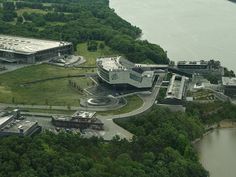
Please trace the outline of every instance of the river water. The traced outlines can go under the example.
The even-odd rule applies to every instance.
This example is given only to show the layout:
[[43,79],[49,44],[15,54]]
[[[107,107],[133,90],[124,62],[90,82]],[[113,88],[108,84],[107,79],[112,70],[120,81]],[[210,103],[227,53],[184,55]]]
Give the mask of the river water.
[[227,0],[110,0],[110,4],[111,8],[114,8],[118,15],[135,25],[139,27],[143,30],[143,39],[146,39],[153,43],[158,44],[166,50],[170,59],[175,61],[182,60],[188,60],[213,59],[220,60],[223,65],[236,71],[236,3],[233,3]]
[[[111,8],[114,8],[118,15],[130,22],[130,23],[139,27],[143,30],[143,34],[142,38],[150,41],[150,42],[158,44],[166,50],[170,59],[175,61],[182,60],[218,59],[225,66],[236,71],[236,4],[226,0],[110,0],[110,4]],[[200,161],[203,165],[210,173],[211,177],[236,177],[236,129],[220,129],[212,132],[196,144],[196,148],[199,153]]]
[[235,128],[233,129],[217,129],[203,138],[203,139],[195,144],[195,146],[199,154],[200,161],[205,168],[206,169],[210,172],[210,177],[236,177],[236,130]]

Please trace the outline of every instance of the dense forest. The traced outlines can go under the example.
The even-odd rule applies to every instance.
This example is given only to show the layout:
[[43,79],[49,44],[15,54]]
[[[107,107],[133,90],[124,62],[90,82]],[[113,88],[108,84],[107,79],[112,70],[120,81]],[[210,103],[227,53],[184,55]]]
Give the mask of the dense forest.
[[14,177],[18,176],[23,177],[83,177],[207,177],[208,173],[204,170],[198,161],[198,158],[191,144],[191,140],[201,136],[204,130],[199,120],[183,113],[172,113],[168,110],[154,107],[149,113],[126,120],[121,119],[116,121],[121,125],[136,135],[131,143],[116,137],[111,141],[107,142],[97,138],[83,139],[78,135],[67,133],[61,133],[57,135],[48,132],[37,135],[33,138],[27,137],[9,137],[0,139],[0,177]]
[[219,102],[201,103],[189,103],[186,110],[187,114],[194,117],[198,117],[201,121],[202,123],[207,124],[213,124],[218,122],[222,120],[229,119],[233,121],[236,121],[236,105],[233,104],[229,102],[223,102],[217,101]]
[[22,1],[18,1],[12,2],[2,1],[0,8],[0,34],[6,34],[30,37],[69,41],[74,43],[75,48],[78,43],[94,40],[104,41],[106,45],[108,45],[112,49],[124,55],[133,62],[143,62],[148,61],[156,63],[168,63],[169,60],[165,51],[159,46],[155,44],[152,44],[145,40],[141,40],[137,39],[141,36],[142,31],[137,27],[133,26],[118,16],[114,11],[115,10],[109,8],[109,0],[26,0]]

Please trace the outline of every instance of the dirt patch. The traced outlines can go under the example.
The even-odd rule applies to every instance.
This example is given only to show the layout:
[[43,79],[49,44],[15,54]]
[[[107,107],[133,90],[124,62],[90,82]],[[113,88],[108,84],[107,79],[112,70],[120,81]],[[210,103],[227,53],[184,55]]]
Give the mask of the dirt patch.
[[218,125],[219,125],[219,128],[236,128],[236,122],[231,120],[225,119],[227,120],[224,120],[220,121]]

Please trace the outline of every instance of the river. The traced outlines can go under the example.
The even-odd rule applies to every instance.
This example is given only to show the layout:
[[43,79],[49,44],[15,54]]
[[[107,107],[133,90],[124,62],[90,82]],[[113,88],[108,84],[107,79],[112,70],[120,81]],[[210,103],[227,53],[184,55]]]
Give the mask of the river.
[[[213,59],[220,60],[222,64],[232,70],[236,71],[236,4],[226,0],[141,0],[110,0],[110,7],[114,8],[117,14],[131,23],[141,28],[143,32],[142,38],[150,41],[150,42],[158,44],[166,50],[170,59],[175,61],[184,60],[188,60]],[[211,177],[236,177],[236,129],[218,129],[206,136],[195,145],[199,153],[200,161],[209,172]]]
[[175,61],[182,60],[197,60],[204,59],[206,60],[211,59],[220,60],[222,64],[230,69],[236,70],[236,4],[226,0],[110,0],[110,4],[111,8],[114,8],[118,15],[135,25],[139,27],[143,30],[143,39],[146,39],[153,43],[158,44],[166,50],[170,59]]
[[217,129],[212,132],[195,144],[197,150],[199,154],[200,161],[205,168],[206,169],[210,172],[210,177],[235,177],[236,175],[236,152],[235,154],[236,148],[236,129],[234,128],[232,129]]

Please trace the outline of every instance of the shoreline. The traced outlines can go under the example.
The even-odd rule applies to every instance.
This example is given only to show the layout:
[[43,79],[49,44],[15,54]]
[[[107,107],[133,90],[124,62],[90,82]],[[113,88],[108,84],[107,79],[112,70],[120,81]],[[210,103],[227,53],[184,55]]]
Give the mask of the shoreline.
[[232,128],[236,128],[236,121],[235,121],[228,119],[223,119],[225,120],[221,120],[221,121],[210,126],[206,128],[206,132],[202,135],[202,137],[196,139],[191,142],[193,144],[197,143],[198,142],[205,136],[206,136],[214,131],[214,130],[219,129],[228,128],[226,129]]
[[[114,10],[116,14],[133,25],[138,27],[143,31],[142,39],[147,40],[151,43],[159,45],[168,53],[168,58],[172,61],[191,60],[189,59],[198,60],[202,58],[219,59],[223,65],[227,67],[230,70],[236,71],[236,67],[232,67],[232,61],[235,56],[232,51],[234,51],[233,47],[236,41],[230,40],[236,36],[232,33],[226,38],[222,39],[222,42],[233,43],[228,47],[223,49],[220,45],[212,45],[212,40],[211,36],[217,37],[219,33],[224,35],[228,28],[233,29],[234,19],[235,15],[234,6],[236,4],[236,0],[221,1],[215,5],[218,8],[222,8],[222,13],[225,15],[219,15],[220,19],[224,22],[223,27],[217,28],[216,30],[209,24],[209,20],[217,26],[218,26],[218,20],[214,17],[218,15],[218,13],[212,9],[206,10],[208,6],[210,9],[213,5],[208,1],[200,0],[201,2],[197,9],[205,13],[210,13],[209,19],[199,14],[201,26],[205,26],[217,32],[212,33],[211,30],[197,30],[195,35],[192,34],[191,29],[198,29],[200,25],[195,25],[187,18],[180,21],[178,19],[183,17],[189,15],[188,11],[182,11],[176,2],[172,3],[171,7],[166,5],[165,0],[158,1],[150,0],[146,3],[139,2],[137,3],[130,2],[132,5],[126,5],[124,0],[119,1],[117,0],[110,0],[109,7]],[[183,5],[187,9],[192,9],[192,13],[197,14],[196,7],[192,6],[193,1]],[[167,29],[173,29],[177,26],[188,26],[193,25],[187,30],[183,29],[173,30],[167,30],[163,28],[164,24]],[[150,17],[156,18],[157,21],[160,21],[160,27],[151,24]],[[147,4],[147,8],[151,8],[150,12],[142,8],[142,4]],[[167,16],[169,16],[173,18],[163,20],[163,17]],[[205,44],[201,45],[201,40],[206,40]],[[156,7],[164,7],[162,8],[158,8],[158,11],[152,9]],[[192,39],[194,39],[195,43],[188,42]],[[195,20],[194,15],[189,18]],[[216,50],[221,49],[224,51],[219,52]],[[171,23],[171,21],[176,20],[176,23]],[[233,11],[228,12],[228,8]],[[173,11],[175,12],[175,16],[173,17]],[[149,15],[144,15],[141,13],[146,13]],[[176,48],[176,45],[182,44]],[[170,19],[170,23],[166,22]],[[178,37],[178,35],[183,36],[184,37]],[[187,0],[181,3],[188,2]],[[187,47],[188,52],[185,51]],[[154,29],[159,28],[159,30]],[[207,48],[202,46],[207,46]]]

